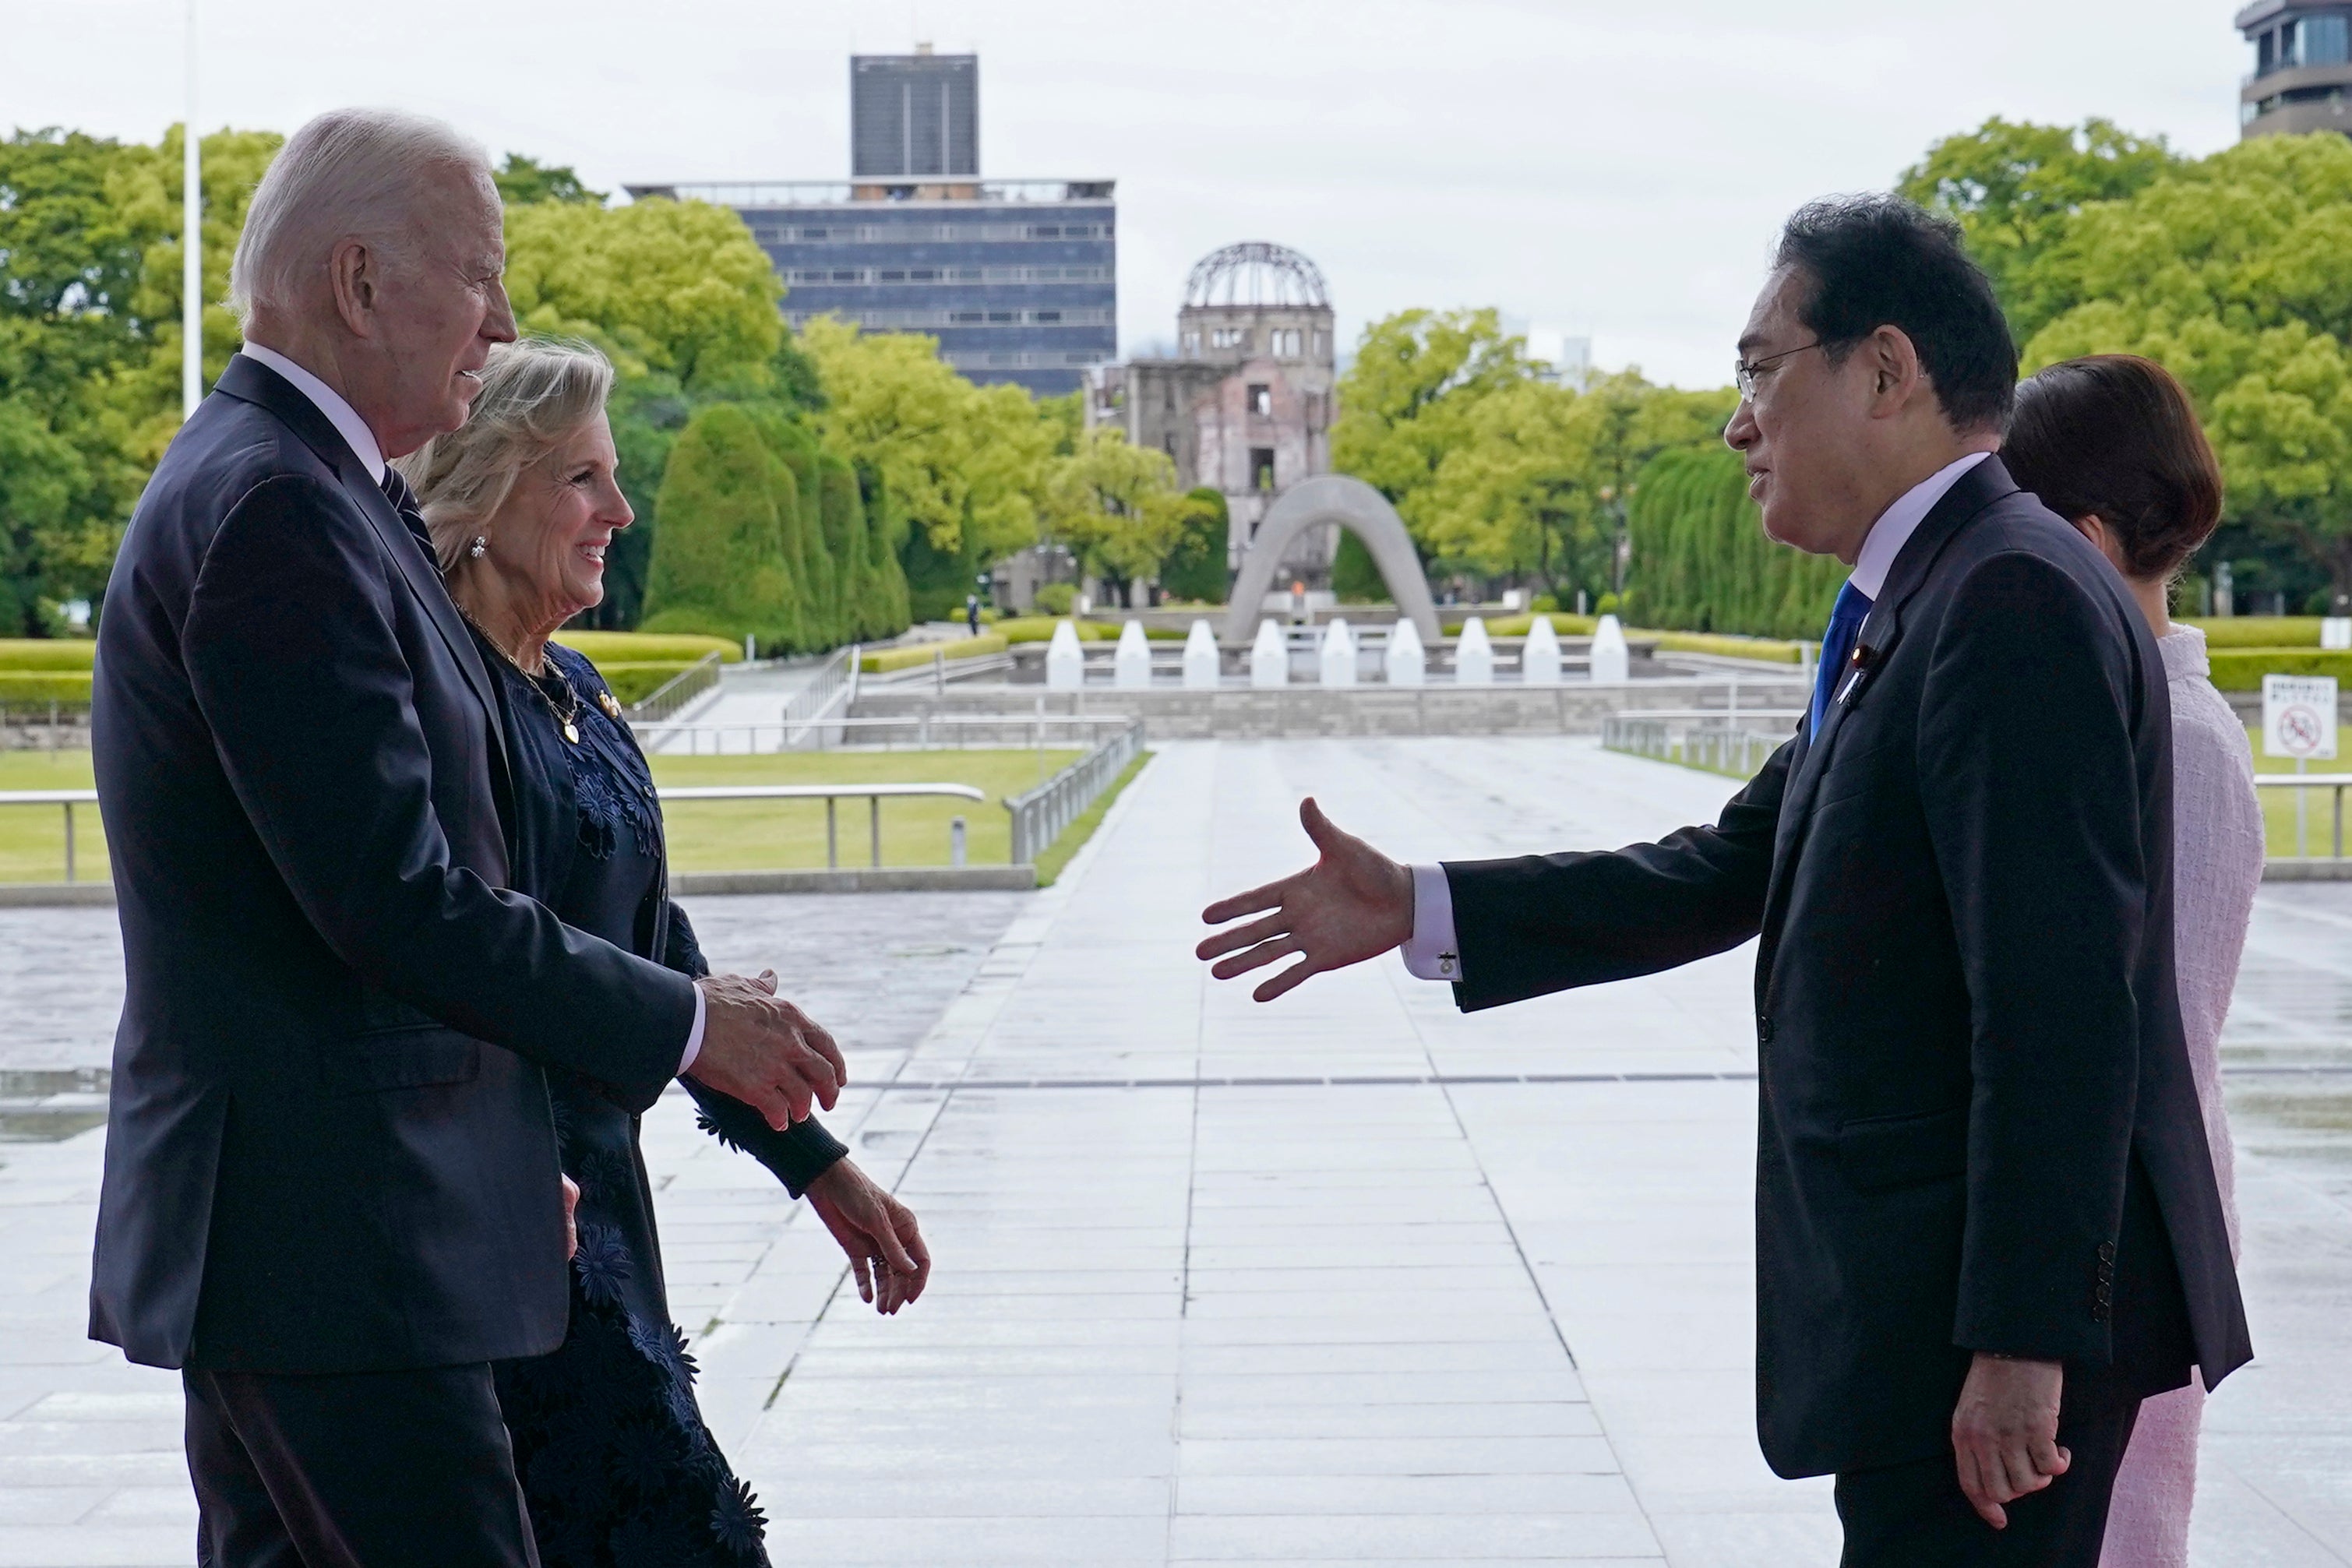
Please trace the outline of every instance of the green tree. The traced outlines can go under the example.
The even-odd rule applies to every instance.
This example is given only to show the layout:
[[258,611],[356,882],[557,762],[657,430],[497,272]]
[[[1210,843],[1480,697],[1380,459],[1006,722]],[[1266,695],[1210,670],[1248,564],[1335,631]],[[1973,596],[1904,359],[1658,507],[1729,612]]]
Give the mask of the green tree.
[[1098,426],[1083,433],[1073,454],[1055,460],[1046,482],[1046,526],[1049,538],[1070,549],[1087,570],[1123,598],[1129,584],[1155,579],[1179,540],[1191,503],[1175,490],[1176,466],[1165,453],[1130,445],[1117,428]]
[[1629,508],[1632,538],[1631,612],[1647,626],[1807,639],[1820,634],[1847,569],[1832,558],[1810,556],[1766,537],[1758,509],[1748,497],[1748,479],[1740,455],[1717,445],[1683,447],[1660,454],[1643,469]]
[[543,202],[604,206],[609,193],[586,189],[572,167],[543,164],[523,154],[510,152],[493,175],[502,204],[510,208]]
[[1994,116],[1975,131],[1945,138],[1903,176],[1896,188],[1903,194],[1960,223],[1975,256],[1986,267],[2020,339],[2029,338],[2063,307],[2039,273],[2041,260],[2066,238],[2086,206],[2129,197],[2184,164],[2162,138],[2139,138],[2100,118],[2074,128],[2011,121]]
[[803,646],[795,588],[788,575],[780,507],[788,490],[789,471],[777,462],[755,418],[741,407],[720,402],[698,411],[671,451],[656,504],[657,532],[648,580],[645,625],[650,631],[694,632],[736,639],[750,635],[764,652]]
[[1426,538],[1443,499],[1436,475],[1447,454],[1464,441],[1470,411],[1496,392],[1532,381],[1536,372],[1522,339],[1504,333],[1496,309],[1434,312],[1416,308],[1374,322],[1362,335],[1354,361],[1336,390],[1339,415],[1332,430],[1333,466],[1373,486],[1394,505],[1417,538]]
[[2352,141],[2331,132],[2305,137],[2262,137],[2173,169],[2125,199],[2085,207],[2035,264],[2036,287],[2056,308],[2024,347],[2028,370],[2091,352],[2137,352],[2164,363],[2188,386],[2217,450],[2227,483],[2225,519],[2292,543],[2328,574],[2336,613],[2352,610],[2352,362],[2345,343],[2352,329]]
[[1176,539],[1160,570],[1161,588],[1172,598],[1207,603],[1223,603],[1228,597],[1232,574],[1228,565],[1230,544],[1230,518],[1225,497],[1213,486],[1199,486],[1184,494],[1179,516]]

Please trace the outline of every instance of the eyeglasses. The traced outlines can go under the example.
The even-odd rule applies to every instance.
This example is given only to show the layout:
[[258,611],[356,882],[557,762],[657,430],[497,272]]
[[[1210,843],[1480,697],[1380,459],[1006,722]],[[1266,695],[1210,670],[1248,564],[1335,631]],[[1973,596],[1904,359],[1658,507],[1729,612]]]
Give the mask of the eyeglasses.
[[1759,373],[1770,371],[1785,361],[1800,353],[1824,346],[1821,340],[1767,357],[1752,363],[1742,360],[1735,363],[1735,384],[1743,401],[1754,401]]

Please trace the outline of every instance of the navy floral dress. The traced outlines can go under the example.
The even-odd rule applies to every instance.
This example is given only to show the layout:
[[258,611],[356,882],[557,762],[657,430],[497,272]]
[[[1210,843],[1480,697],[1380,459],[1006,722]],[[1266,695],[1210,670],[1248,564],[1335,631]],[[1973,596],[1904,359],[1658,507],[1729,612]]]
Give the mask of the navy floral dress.
[[[733,1568],[767,1564],[761,1510],[718,1449],[700,1416],[693,1389],[696,1364],[667,1309],[649,1178],[638,1145],[638,1120],[588,1078],[551,1070],[548,1074],[563,1169],[581,1188],[567,1340],[551,1355],[498,1365],[497,1386],[545,1568]],[[708,973],[688,920],[667,897],[665,839],[649,768],[593,666],[579,653],[551,643],[547,677],[529,678],[485,644],[484,664],[499,674],[513,784],[513,886],[547,904],[570,925],[688,974]],[[778,1134],[750,1107],[686,1079],[705,1130],[766,1164],[795,1196],[845,1152],[814,1119]],[[570,712],[576,693],[578,744],[564,737],[554,715]]]

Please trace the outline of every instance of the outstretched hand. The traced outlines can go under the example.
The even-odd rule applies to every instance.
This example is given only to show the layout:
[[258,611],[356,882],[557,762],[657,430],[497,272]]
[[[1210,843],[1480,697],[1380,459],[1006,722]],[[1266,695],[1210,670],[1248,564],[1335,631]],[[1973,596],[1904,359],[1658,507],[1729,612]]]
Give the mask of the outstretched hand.
[[1413,935],[1412,873],[1361,840],[1337,829],[1309,797],[1300,804],[1300,822],[1320,854],[1315,864],[1274,883],[1214,903],[1203,912],[1203,921],[1216,925],[1262,913],[1265,917],[1220,931],[1200,943],[1195,953],[1203,960],[1215,960],[1211,973],[1226,980],[1297,954],[1301,960],[1262,982],[1252,994],[1258,1002],[1270,1002],[1313,975],[1359,963],[1402,945]]

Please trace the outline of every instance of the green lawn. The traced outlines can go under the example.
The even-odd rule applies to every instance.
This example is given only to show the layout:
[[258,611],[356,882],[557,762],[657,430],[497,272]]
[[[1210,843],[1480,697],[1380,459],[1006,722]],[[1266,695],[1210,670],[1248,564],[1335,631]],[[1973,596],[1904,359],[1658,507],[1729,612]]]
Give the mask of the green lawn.
[[[1000,800],[1029,789],[1077,758],[1076,750],[1024,750],[778,754],[758,757],[655,758],[656,778],[665,785],[953,782],[973,785],[988,795],[983,802],[948,799],[885,800],[881,809],[885,865],[946,865],[950,857],[950,819],[960,814],[967,821],[969,862],[1005,864],[1010,853],[1009,818]],[[823,867],[825,863],[824,808],[821,801],[677,802],[667,810],[673,868],[681,871],[740,871]],[[63,813],[57,806],[0,806],[0,882],[54,882],[64,876]],[[89,751],[0,752],[0,790],[88,789],[92,781]],[[838,803],[840,864],[854,868],[870,863],[868,808],[864,801]],[[76,808],[78,877],[102,881],[109,873],[98,812],[89,806]],[[1056,848],[1065,857],[1091,830],[1091,821],[1074,829]]]

